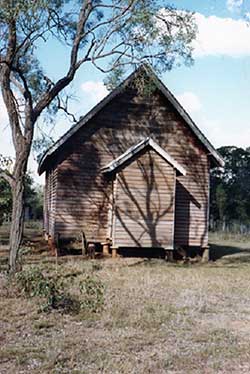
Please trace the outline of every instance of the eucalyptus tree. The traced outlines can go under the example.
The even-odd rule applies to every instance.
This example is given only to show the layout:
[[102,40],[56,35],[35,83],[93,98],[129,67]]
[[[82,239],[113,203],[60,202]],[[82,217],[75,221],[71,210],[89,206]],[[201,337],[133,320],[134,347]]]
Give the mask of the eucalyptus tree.
[[[170,69],[176,64],[192,62],[192,44],[196,31],[193,14],[175,9],[162,1],[149,0],[11,0],[0,0],[0,83],[3,100],[6,107],[15,151],[15,159],[11,171],[3,167],[0,170],[0,174],[11,186],[13,206],[10,240],[10,254],[9,265],[12,272],[16,271],[16,262],[23,232],[23,203],[24,181],[27,170],[27,164],[38,119],[45,115],[50,108],[67,110],[61,103],[60,96],[74,79],[77,71],[90,63],[97,69],[105,73],[124,71],[127,67],[136,65],[146,61],[161,71]],[[37,56],[37,47],[42,48],[42,43],[48,41],[65,43],[65,62],[67,62],[67,71],[55,81],[47,76]]]
[[239,230],[245,226],[249,232],[250,216],[250,155],[249,148],[245,149],[234,146],[225,146],[218,149],[225,161],[225,167],[222,169],[213,169],[211,176],[211,215],[211,221],[216,222],[218,227],[224,231],[224,229],[232,227],[235,223]]

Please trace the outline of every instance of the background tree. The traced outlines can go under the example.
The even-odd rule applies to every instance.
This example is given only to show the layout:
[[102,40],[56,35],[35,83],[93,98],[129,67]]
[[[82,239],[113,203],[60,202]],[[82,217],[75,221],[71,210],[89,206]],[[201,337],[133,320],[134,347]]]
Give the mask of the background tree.
[[12,207],[12,200],[10,184],[9,183],[8,178],[11,172],[12,165],[13,161],[10,157],[5,157],[1,155],[0,156],[0,171],[2,167],[7,175],[7,180],[2,178],[2,180],[0,177],[0,225],[2,224],[6,217],[10,212]]
[[[11,186],[13,206],[10,236],[10,258],[9,263],[11,271],[15,271],[17,257],[23,230],[23,206],[24,184],[28,160],[34,135],[34,129],[39,117],[49,111],[62,108],[60,94],[73,80],[78,69],[86,63],[90,63],[103,72],[108,72],[146,61],[151,63],[155,68],[166,71],[182,61],[191,63],[192,42],[196,31],[192,14],[177,10],[169,5],[163,6],[163,1],[149,0],[111,0],[107,1],[97,0],[0,0],[0,82],[2,95],[7,111],[15,152],[15,160],[11,174],[2,168],[0,174]],[[68,67],[66,73],[55,82],[46,75],[36,55],[36,47],[41,48],[41,43],[51,37],[65,44],[65,59],[68,58]]]
[[11,213],[12,204],[12,200],[11,189],[9,183],[3,179],[0,179],[0,227],[3,223]]
[[[39,185],[35,185],[34,181],[31,175],[27,173],[25,178],[24,195],[24,208],[28,209],[30,219],[41,220],[43,217],[43,187]],[[8,220],[12,213],[12,199],[11,188],[8,182],[7,183],[4,179],[0,179],[0,225],[4,223],[4,221]]]
[[212,172],[211,179],[211,215],[212,227],[224,229],[229,228],[233,223],[237,225],[241,232],[245,228],[248,230],[250,226],[250,156],[249,147],[245,150],[234,146],[227,146],[218,149],[225,161],[225,166],[224,170],[216,169]]
[[25,182],[24,195],[24,207],[28,209],[28,213],[29,219],[36,220],[42,220],[43,218],[43,186],[35,184],[31,174],[27,173],[29,174],[26,174]]

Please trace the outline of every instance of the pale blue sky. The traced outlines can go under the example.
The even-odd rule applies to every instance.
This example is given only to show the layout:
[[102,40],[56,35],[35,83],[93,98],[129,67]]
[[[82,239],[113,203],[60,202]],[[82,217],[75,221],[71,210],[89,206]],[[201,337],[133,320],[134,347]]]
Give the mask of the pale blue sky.
[[[244,21],[250,11],[250,0],[210,0],[204,1],[192,0],[176,0],[171,2],[178,7],[189,9],[195,11],[199,32],[194,54],[195,62],[192,67],[179,67],[163,75],[162,79],[167,86],[177,97],[203,132],[216,147],[224,145],[250,146],[250,28]],[[74,94],[78,96],[78,100],[72,103],[71,109],[79,116],[84,114],[104,96],[105,90],[102,82],[105,76],[97,71],[90,65],[85,65],[79,72],[71,89]],[[49,75],[55,78],[67,70],[67,57],[65,47],[49,42],[46,48],[39,49],[38,54]],[[10,137],[3,107],[0,99],[0,153],[12,154]],[[65,119],[61,119],[51,133],[55,140],[66,131],[72,124]],[[29,165],[34,172],[36,166],[33,160]],[[50,131],[49,126],[46,131]]]

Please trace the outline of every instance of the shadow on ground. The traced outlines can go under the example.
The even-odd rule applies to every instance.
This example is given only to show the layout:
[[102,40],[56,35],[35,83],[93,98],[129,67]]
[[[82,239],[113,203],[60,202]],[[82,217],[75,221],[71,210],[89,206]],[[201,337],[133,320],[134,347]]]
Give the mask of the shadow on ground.
[[247,248],[241,248],[237,246],[230,246],[223,244],[224,245],[214,244],[210,244],[210,260],[212,261],[216,261],[222,259],[224,263],[230,264],[237,264],[250,262],[250,243],[249,245],[249,249]]
[[164,249],[160,248],[146,248],[122,247],[124,248],[119,248],[118,253],[120,255],[123,257],[130,257],[154,259],[165,259],[166,253]]

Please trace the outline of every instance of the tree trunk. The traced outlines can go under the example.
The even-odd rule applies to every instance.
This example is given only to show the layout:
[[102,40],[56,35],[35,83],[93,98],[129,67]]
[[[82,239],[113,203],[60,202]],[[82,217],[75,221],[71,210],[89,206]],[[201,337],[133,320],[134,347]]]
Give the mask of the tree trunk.
[[10,247],[9,262],[10,272],[14,274],[17,270],[17,263],[19,251],[23,235],[24,219],[24,178],[22,175],[17,181],[13,183],[12,190],[12,200],[13,198],[12,207],[12,216],[10,234]]
[[24,223],[24,201],[25,179],[26,174],[27,170],[27,165],[30,149],[30,145],[30,143],[22,144],[20,148],[20,152],[16,154],[16,159],[14,167],[14,179],[11,185],[12,197],[12,215],[10,232],[9,265],[9,270],[12,274],[17,271],[18,257],[22,239],[23,235]]

